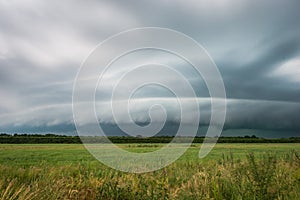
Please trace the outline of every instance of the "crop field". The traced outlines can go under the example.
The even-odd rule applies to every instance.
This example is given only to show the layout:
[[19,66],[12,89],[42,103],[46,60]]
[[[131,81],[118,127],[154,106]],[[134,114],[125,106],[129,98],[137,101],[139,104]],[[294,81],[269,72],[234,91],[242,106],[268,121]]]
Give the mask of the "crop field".
[[[201,144],[193,144],[182,157],[172,164],[163,169],[154,172],[138,174],[120,172],[105,166],[98,161],[80,144],[0,144],[0,200],[13,199],[300,199],[300,143],[248,144],[234,143],[236,144],[217,144],[210,154],[202,160],[197,157]],[[140,152],[154,151],[164,144],[120,144],[119,146],[129,151]]]

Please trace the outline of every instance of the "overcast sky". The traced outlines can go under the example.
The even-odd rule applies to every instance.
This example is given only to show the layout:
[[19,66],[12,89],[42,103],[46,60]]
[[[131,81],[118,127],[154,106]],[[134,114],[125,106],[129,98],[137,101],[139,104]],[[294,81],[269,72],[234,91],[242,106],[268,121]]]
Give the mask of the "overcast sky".
[[[256,130],[256,134],[263,131],[281,133],[283,138],[288,132],[300,137],[300,1],[296,0],[235,0],[169,1],[165,0],[155,1],[86,1],[0,0],[0,132],[20,131],[29,132],[51,131],[63,133],[72,129],[73,120],[72,111],[72,92],[75,76],[82,62],[97,45],[108,37],[121,31],[139,27],[162,27],[177,30],[193,38],[205,48],[217,65],[223,77],[228,100],[228,106],[225,130]],[[198,97],[202,118],[201,125],[208,125],[210,116],[209,95],[203,80],[191,71],[187,63],[166,53],[148,50],[139,52],[121,60],[115,64],[123,67],[125,71],[130,69],[135,62],[150,59],[172,65],[189,79]],[[137,121],[144,122],[148,120],[147,109],[153,102],[161,103],[167,107],[170,121],[178,121],[178,106],[173,96],[164,89],[150,86],[136,94],[133,118]],[[113,70],[107,77],[107,90],[97,90],[97,110],[103,123],[113,122],[107,108],[107,94],[116,77],[122,72]],[[160,77],[173,83],[172,77]],[[189,104],[189,96],[185,102]]]

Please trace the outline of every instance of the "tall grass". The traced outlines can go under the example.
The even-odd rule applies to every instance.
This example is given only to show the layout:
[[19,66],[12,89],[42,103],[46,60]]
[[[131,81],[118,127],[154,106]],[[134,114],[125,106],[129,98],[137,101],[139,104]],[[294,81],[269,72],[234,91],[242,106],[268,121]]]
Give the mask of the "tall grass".
[[132,174],[119,172],[101,165],[92,165],[88,163],[82,163],[77,165],[71,164],[64,166],[53,166],[23,167],[0,165],[0,200],[13,199],[115,199],[227,199],[300,199],[300,160],[299,153],[294,150],[282,156],[277,156],[273,153],[266,153],[258,155],[248,154],[246,160],[235,159],[234,154],[224,154],[220,160],[211,161],[203,163],[191,161],[182,162],[173,164],[164,169],[150,173],[142,174]]

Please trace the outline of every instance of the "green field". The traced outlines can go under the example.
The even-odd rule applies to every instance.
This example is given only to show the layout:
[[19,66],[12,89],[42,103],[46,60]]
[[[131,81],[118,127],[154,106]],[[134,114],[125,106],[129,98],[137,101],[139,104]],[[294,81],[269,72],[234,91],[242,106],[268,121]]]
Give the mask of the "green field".
[[[198,154],[201,144],[195,144],[177,161],[164,169],[149,173],[139,174],[122,173],[105,166],[93,158],[81,144],[14,144],[0,144],[0,199],[134,199],[300,199],[300,143],[288,144],[238,144],[217,144],[210,154],[204,159],[198,159]],[[153,151],[160,148],[163,144],[122,144],[121,147],[130,151],[141,152]]]

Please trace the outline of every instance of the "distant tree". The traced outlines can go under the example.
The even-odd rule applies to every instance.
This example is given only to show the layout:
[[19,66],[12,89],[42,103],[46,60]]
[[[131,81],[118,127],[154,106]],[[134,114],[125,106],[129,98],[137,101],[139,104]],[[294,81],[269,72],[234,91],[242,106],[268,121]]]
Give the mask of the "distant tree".
[[6,133],[1,133],[0,136],[12,136]]
[[44,137],[58,137],[58,136],[54,134],[49,133],[44,135],[46,136]]

